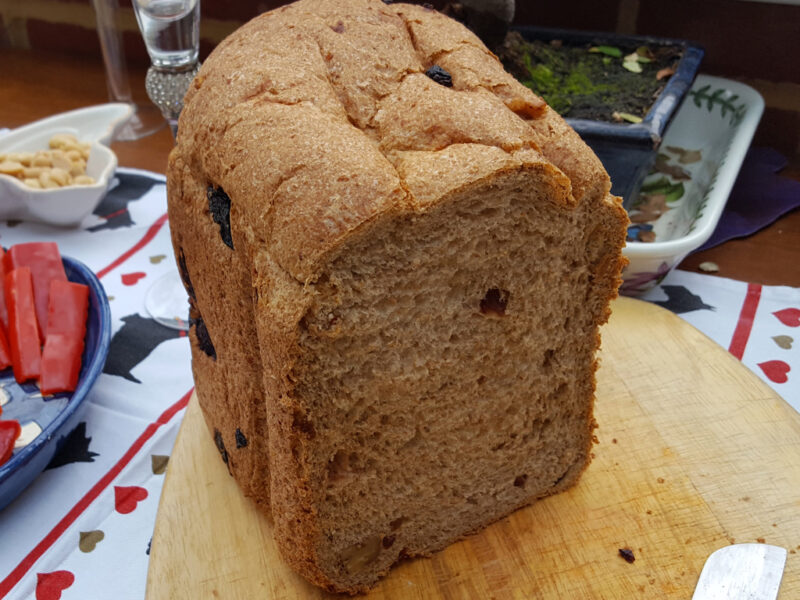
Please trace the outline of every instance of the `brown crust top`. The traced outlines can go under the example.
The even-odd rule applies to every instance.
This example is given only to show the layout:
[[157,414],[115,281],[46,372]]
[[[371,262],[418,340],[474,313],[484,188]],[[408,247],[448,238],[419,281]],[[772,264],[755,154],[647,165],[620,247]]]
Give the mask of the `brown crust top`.
[[[485,161],[477,153],[472,162],[478,171],[490,175],[498,160],[497,147],[516,164],[549,169],[562,188],[572,186],[564,201],[573,205],[587,194],[600,202],[611,185],[600,163],[565,122],[529,90],[504,71],[501,64],[469,30],[438,12],[414,5],[385,4],[377,0],[302,0],[255,18],[220,44],[205,62],[186,96],[175,155],[180,155],[193,172],[205,174],[210,183],[223,187],[232,198],[259,198],[260,203],[234,204],[232,211],[248,211],[247,221],[255,224],[275,261],[301,283],[315,279],[326,256],[354,231],[385,212],[417,210],[435,200],[427,187],[423,203],[416,181],[427,180],[424,155],[410,162],[407,153],[439,153],[458,143],[486,146]],[[453,87],[445,87],[424,74],[435,63],[451,74]],[[445,181],[441,192],[456,188]],[[431,155],[432,163],[440,163],[441,156]],[[420,169],[408,171],[413,162]]]

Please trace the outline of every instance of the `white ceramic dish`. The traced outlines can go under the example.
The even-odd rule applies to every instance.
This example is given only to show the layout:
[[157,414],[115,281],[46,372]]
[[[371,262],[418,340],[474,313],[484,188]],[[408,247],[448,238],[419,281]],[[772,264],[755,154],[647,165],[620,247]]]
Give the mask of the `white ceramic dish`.
[[623,274],[622,294],[637,295],[655,286],[692,251],[699,247],[709,239],[717,225],[764,109],[763,98],[752,87],[727,79],[704,75],[698,75],[687,97],[664,136],[656,166],[644,182],[642,191],[629,210],[632,221],[655,240],[650,242],[629,241],[636,237],[636,229],[629,228],[629,240],[624,251],[630,262]]
[[133,111],[132,106],[124,103],[113,103],[84,108],[58,114],[26,125],[0,136],[0,154],[8,152],[33,151],[47,149],[50,138],[57,133],[68,133],[74,135],[81,141],[92,143],[86,168],[87,174],[95,180],[94,184],[42,190],[29,188],[16,178],[6,175],[0,175],[0,220],[16,220],[33,221],[61,226],[78,226],[87,215],[93,211],[105,195],[117,166],[117,159],[112,150],[108,147],[115,131],[129,119]]

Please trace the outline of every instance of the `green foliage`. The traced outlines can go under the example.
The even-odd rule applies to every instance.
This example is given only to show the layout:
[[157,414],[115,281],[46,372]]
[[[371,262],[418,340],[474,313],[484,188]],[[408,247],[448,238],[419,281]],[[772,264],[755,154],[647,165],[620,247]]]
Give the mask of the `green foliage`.
[[635,61],[636,60],[631,61],[625,60],[622,65],[625,69],[634,73],[641,73],[643,70],[639,62]]
[[622,52],[619,48],[611,46],[603,45],[599,45],[601,46],[596,46],[589,49],[589,52],[601,53],[614,58],[622,58]]
[[582,96],[589,96],[602,93],[611,87],[604,83],[595,83],[597,76],[596,69],[588,62],[577,62],[573,64],[568,64],[563,54],[551,49],[545,48],[540,54],[546,54],[545,60],[540,60],[535,65],[530,54],[526,53],[523,58],[524,65],[529,75],[522,83],[536,92],[555,110],[561,114],[566,114],[572,106],[574,98]]
[[614,116],[619,118],[620,120],[625,121],[632,123],[641,123],[643,119],[641,117],[625,112],[614,112]]
[[[614,113],[623,113],[633,118],[623,119],[632,122],[645,116],[658,92],[664,85],[655,77],[659,70],[674,65],[680,56],[680,48],[657,48],[655,53],[647,47],[625,48],[605,45],[591,46],[571,46],[567,43],[536,40],[530,41],[510,34],[499,54],[506,68],[521,82],[543,98],[551,107],[565,117],[620,122]],[[629,72],[629,67],[638,72]]]

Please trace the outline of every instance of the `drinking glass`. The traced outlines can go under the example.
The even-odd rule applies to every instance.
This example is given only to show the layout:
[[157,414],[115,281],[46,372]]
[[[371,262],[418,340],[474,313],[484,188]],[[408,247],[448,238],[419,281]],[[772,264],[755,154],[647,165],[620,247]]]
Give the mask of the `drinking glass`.
[[121,38],[120,15],[118,0],[92,0],[96,17],[97,29],[104,63],[109,99],[113,102],[123,102],[133,106],[134,111],[131,117],[115,134],[114,139],[118,141],[135,140],[151,134],[162,128],[165,124],[160,112],[143,98],[134,97],[131,90],[129,71]]
[[152,65],[148,70],[145,82],[146,91],[151,100],[158,106],[171,128],[173,135],[177,135],[177,123],[183,104],[183,97],[198,69],[200,6],[200,0],[133,0],[133,5],[136,16]]
[[[160,110],[170,126],[173,136],[177,137],[178,118],[183,106],[183,97],[198,69],[200,5],[200,0],[133,0],[134,11],[152,64],[147,72],[145,86],[148,96]],[[187,330],[190,324],[181,314],[185,315],[188,307],[187,294],[176,270],[157,278],[145,295],[145,308],[152,318],[163,325],[173,328]]]

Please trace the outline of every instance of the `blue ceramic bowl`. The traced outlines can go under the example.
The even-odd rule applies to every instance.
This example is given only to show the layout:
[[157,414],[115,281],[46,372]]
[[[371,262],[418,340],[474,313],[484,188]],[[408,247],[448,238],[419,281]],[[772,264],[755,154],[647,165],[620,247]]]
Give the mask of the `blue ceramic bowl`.
[[570,46],[605,45],[627,48],[666,46],[676,46],[683,49],[683,54],[673,74],[641,122],[625,124],[583,119],[565,119],[598,156],[611,177],[613,194],[623,197],[626,206],[637,196],[643,180],[654,163],[659,146],[666,130],[686,96],[698,72],[704,53],[701,47],[684,40],[654,37],[530,27],[513,28],[526,39],[547,41],[557,39]]
[[111,333],[111,320],[108,299],[102,286],[93,272],[80,262],[64,257],[63,261],[67,277],[71,281],[89,286],[89,306],[84,353],[78,386],[74,392],[42,397],[36,384],[32,383],[17,384],[10,368],[0,372],[0,384],[5,392],[2,419],[17,419],[23,427],[32,421],[41,429],[41,433],[24,447],[15,450],[10,460],[0,467],[0,510],[6,506],[32,482],[45,468],[61,447],[66,437],[78,424],[87,394],[103,368],[109,348]]

